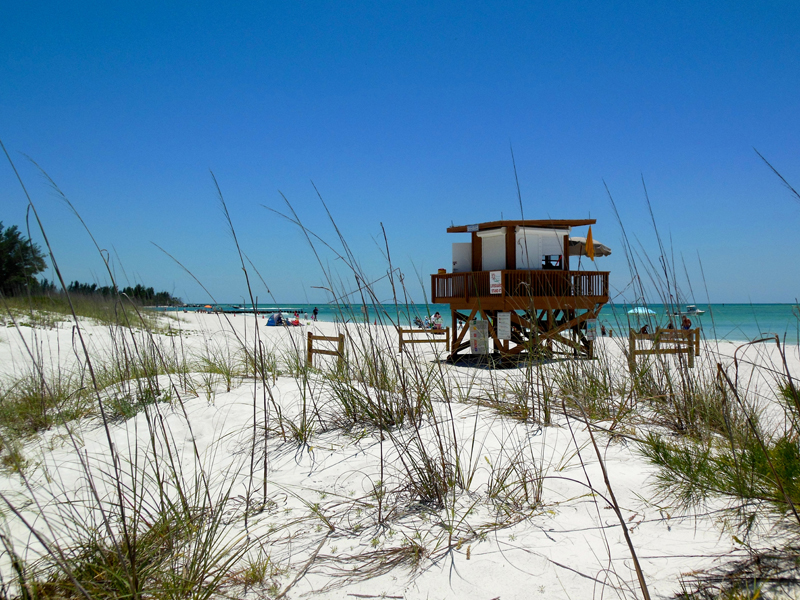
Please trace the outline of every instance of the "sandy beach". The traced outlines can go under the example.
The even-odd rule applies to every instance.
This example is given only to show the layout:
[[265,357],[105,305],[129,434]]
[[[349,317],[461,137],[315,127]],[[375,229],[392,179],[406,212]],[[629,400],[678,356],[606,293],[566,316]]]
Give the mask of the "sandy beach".
[[[269,327],[254,317],[180,313],[154,334],[83,323],[80,330],[96,369],[119,358],[121,347],[155,357],[174,372],[120,382],[99,391],[104,401],[147,388],[157,397],[128,418],[107,416],[108,428],[95,410],[24,438],[0,478],[7,543],[33,572],[44,556],[55,565],[89,537],[110,539],[109,514],[120,528],[119,509],[156,516],[167,499],[189,503],[216,528],[197,527],[204,553],[223,559],[217,592],[240,597],[391,598],[642,598],[628,536],[651,597],[672,597],[701,572],[749,558],[752,549],[777,546],[788,539],[779,515],[766,516],[744,541],[724,498],[710,500],[701,510],[688,511],[659,495],[654,487],[656,468],[642,453],[640,441],[652,433],[675,437],[642,401],[603,419],[570,397],[567,374],[594,364],[615,380],[610,405],[626,405],[622,382],[626,376],[625,339],[598,339],[595,361],[553,360],[527,368],[493,369],[444,363],[444,352],[427,343],[398,354],[396,330],[386,326],[304,322],[301,327]],[[0,368],[6,394],[14,382],[44,370],[47,378],[90,378],[76,327],[65,321],[50,329],[6,326],[0,337]],[[777,428],[786,420],[773,388],[784,367],[775,343],[748,347],[705,341],[693,376],[712,381],[719,362],[761,412],[763,422]],[[348,370],[336,372],[336,357],[317,355],[313,370],[305,367],[308,331],[327,336],[345,335]],[[369,397],[380,403],[421,406],[415,414],[385,413],[383,429],[347,410],[345,401]],[[531,373],[552,392],[549,425],[540,412],[514,413]],[[273,368],[257,376],[242,357],[250,349],[261,348]],[[800,373],[797,347],[787,349],[789,372]],[[3,581],[15,581],[8,552],[1,565]],[[173,569],[188,557],[171,557]],[[607,487],[598,454],[609,477]]]
[[0,600],[800,600],[800,295],[797,242],[800,229],[799,2],[509,2],[263,2],[261,3],[4,2],[0,24]]

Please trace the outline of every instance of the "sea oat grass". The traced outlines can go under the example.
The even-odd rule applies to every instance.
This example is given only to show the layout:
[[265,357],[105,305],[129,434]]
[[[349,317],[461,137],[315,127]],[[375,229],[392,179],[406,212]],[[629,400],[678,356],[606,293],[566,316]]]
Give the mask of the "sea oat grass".
[[162,319],[171,317],[167,314],[141,307],[135,300],[114,296],[70,294],[70,303],[63,294],[51,294],[53,295],[28,297],[20,296],[4,298],[7,312],[19,319],[22,323],[45,328],[52,328],[60,323],[69,322],[73,319],[72,309],[78,317],[95,324],[108,326],[113,325],[159,331],[166,328]]
[[82,384],[82,380],[79,374],[65,369],[60,369],[53,371],[35,370],[15,379],[10,377],[5,380],[0,388],[0,428],[14,436],[28,436],[48,429],[54,425],[90,414],[92,410],[89,395]]

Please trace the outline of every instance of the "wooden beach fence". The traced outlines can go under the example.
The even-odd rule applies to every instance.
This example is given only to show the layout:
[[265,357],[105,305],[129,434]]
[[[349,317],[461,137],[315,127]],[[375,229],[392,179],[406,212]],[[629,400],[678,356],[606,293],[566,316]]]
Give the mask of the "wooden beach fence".
[[[404,329],[400,327],[396,327],[399,337],[399,351],[402,352],[406,344],[413,344],[430,343],[428,344],[444,343],[447,349],[450,338],[450,328],[440,329],[413,329],[415,328]],[[413,337],[419,334],[427,334],[425,338],[421,338]],[[443,339],[437,339],[437,336],[443,336]]]
[[[317,354],[337,356],[338,358],[339,367],[344,362],[344,333],[334,336],[330,336],[316,335],[309,331],[307,337],[307,366],[313,366],[313,355]],[[314,348],[314,341],[329,342],[337,342],[337,349],[335,350]]]
[[[631,328],[629,336],[629,363],[632,370],[635,366],[636,356],[641,355],[655,355],[686,354],[688,367],[693,368],[695,356],[700,356],[700,332],[699,328],[688,330],[665,329],[659,328],[654,333],[650,334],[639,333]],[[636,348],[638,340],[648,340],[653,342],[652,347],[645,349]]]

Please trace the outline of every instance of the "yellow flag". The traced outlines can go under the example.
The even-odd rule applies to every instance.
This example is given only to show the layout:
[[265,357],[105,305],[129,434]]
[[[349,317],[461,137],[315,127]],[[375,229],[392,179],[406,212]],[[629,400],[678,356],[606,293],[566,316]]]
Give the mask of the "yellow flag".
[[593,242],[591,226],[590,225],[586,239],[586,247],[585,251],[587,258],[588,256],[593,262],[595,258],[594,244]]

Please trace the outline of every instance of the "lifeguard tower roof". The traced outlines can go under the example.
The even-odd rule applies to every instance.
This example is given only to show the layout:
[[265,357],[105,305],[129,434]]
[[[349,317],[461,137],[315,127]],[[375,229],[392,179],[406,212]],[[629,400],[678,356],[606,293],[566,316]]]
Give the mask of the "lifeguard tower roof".
[[554,219],[548,219],[544,220],[503,220],[467,225],[454,226],[447,228],[447,233],[459,233],[488,230],[504,227],[532,227],[558,229],[567,229],[572,227],[576,227],[592,225],[596,223],[596,219],[582,219],[576,220]]

